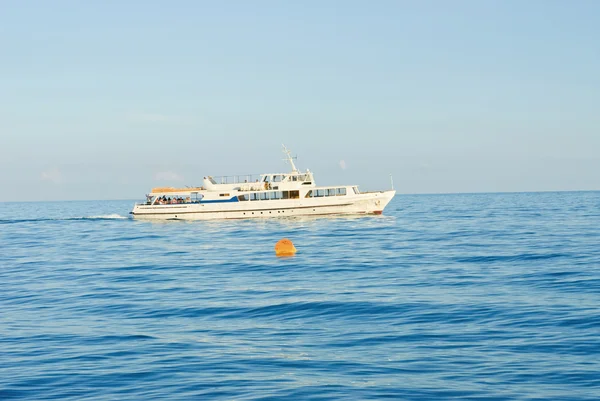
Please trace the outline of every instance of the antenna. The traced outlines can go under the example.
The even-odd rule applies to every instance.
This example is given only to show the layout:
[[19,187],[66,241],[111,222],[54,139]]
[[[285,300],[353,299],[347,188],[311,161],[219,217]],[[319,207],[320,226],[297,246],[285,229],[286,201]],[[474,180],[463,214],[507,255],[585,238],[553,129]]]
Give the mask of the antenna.
[[288,150],[284,144],[282,144],[283,150],[287,157],[285,160],[289,162],[292,168],[292,171],[296,173],[298,172],[298,171],[293,161],[295,159],[297,159],[297,157],[293,157],[291,156],[291,152]]

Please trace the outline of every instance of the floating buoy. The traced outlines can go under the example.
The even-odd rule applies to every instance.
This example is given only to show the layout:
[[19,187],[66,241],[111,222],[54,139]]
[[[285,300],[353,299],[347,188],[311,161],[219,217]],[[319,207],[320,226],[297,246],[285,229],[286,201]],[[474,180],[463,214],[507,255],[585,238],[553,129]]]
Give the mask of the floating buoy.
[[279,241],[275,244],[275,250],[276,256],[293,256],[296,252],[297,251],[295,247],[292,242],[288,239],[284,238]]

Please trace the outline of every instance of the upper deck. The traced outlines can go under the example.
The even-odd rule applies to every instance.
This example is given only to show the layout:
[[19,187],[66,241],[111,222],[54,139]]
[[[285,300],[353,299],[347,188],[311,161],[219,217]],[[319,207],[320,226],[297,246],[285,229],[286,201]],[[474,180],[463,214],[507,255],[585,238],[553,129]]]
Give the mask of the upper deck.
[[316,186],[313,174],[308,168],[305,172],[299,171],[294,164],[293,159],[289,151],[284,145],[284,152],[287,157],[286,159],[290,164],[292,171],[287,173],[271,173],[255,175],[254,174],[230,176],[208,176],[203,178],[203,187],[208,191],[230,191],[234,190],[239,191],[255,191],[263,189],[284,190],[297,190],[308,187],[312,187]]
[[163,187],[153,188],[147,199],[146,204],[155,204],[162,201],[168,204],[174,202],[180,203],[221,202],[237,197],[241,194],[250,194],[268,191],[278,193],[274,195],[268,195],[268,199],[283,199],[308,198],[325,196],[332,190],[337,193],[337,189],[344,187],[343,194],[347,190],[358,195],[358,188],[354,186],[317,187],[315,181],[313,173],[309,170],[302,172],[297,169],[288,150],[284,147],[287,159],[291,166],[291,171],[286,173],[274,173],[227,176],[209,176],[203,177],[203,185],[199,187],[187,187],[183,188]]

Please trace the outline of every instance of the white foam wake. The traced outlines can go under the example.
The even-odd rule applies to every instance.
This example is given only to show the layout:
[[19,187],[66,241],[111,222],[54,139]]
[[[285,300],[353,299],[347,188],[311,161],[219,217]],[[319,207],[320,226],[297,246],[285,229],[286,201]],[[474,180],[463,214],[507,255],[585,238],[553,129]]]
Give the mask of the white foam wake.
[[123,216],[116,214],[109,214],[108,215],[104,215],[92,216],[86,218],[88,219],[127,219],[128,217]]

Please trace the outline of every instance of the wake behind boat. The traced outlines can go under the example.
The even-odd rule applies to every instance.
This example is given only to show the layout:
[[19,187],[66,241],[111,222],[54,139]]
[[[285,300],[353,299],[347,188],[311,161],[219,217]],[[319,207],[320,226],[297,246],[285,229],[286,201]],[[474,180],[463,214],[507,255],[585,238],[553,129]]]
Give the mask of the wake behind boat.
[[338,215],[380,215],[395,194],[395,190],[368,192],[361,193],[356,185],[344,186],[316,186],[313,174],[307,169],[304,173],[297,170],[290,152],[284,147],[284,152],[291,167],[292,171],[288,173],[274,173],[262,174],[255,178],[251,176],[219,177],[204,177],[202,187],[173,188],[169,187],[153,188],[145,203],[136,203],[131,213],[135,218],[200,220],[221,219],[234,219],[301,216]]

